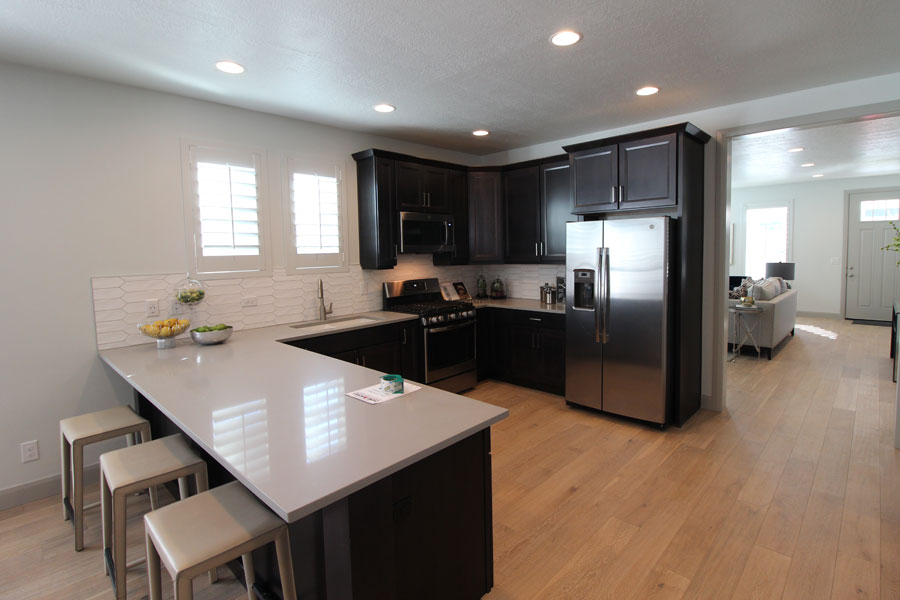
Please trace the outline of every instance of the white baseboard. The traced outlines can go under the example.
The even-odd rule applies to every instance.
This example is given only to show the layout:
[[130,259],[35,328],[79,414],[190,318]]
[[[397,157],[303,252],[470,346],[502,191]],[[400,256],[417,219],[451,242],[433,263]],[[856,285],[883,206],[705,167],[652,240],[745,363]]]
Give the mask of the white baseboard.
[[796,314],[797,316],[817,318],[828,318],[841,319],[842,315],[838,313],[817,312],[809,311],[797,311]]
[[[61,491],[61,482],[60,475],[55,475],[0,490],[0,510],[4,510],[55,495],[60,497]],[[93,484],[99,481],[99,462],[84,467],[84,485]]]

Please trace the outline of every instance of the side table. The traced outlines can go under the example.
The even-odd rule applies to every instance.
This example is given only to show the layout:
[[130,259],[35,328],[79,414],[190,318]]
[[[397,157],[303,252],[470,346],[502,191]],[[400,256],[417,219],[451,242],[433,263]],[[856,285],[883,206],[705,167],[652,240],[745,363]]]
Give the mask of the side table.
[[[752,331],[754,327],[758,327],[759,321],[759,316],[762,311],[759,307],[755,306],[749,307],[737,305],[729,308],[729,311],[732,315],[732,328],[735,333],[735,338],[736,342],[733,347],[733,355],[729,362],[734,362],[738,357],[748,338],[757,352],[757,358],[759,359],[761,350],[754,336]],[[752,321],[748,323],[748,317],[752,317]]]

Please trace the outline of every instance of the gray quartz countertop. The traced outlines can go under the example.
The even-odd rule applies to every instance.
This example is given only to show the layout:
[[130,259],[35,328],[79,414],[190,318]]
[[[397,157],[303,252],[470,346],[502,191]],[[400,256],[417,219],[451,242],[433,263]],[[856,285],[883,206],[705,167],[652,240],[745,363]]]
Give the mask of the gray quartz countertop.
[[[235,332],[223,345],[201,346],[181,337],[173,349],[159,350],[152,344],[100,351],[100,357],[283,519],[293,522],[507,417],[508,410],[424,385],[421,390],[372,406],[344,394],[377,383],[382,373],[280,343],[284,341],[350,329],[306,332],[283,325]],[[409,315],[376,312],[353,316],[376,318],[385,323],[415,318]],[[354,327],[372,326],[359,321]]]
[[499,308],[554,313],[565,315],[565,303],[545,304],[535,299],[509,298],[501,300],[492,300],[494,299],[480,300],[476,299],[474,302],[476,308]]

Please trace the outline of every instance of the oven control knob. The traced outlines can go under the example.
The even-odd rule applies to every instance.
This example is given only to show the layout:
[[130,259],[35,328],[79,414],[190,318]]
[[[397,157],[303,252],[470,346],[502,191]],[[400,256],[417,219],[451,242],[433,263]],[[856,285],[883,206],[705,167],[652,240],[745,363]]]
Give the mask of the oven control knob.
[[458,317],[457,313],[452,313],[448,315],[448,317],[450,320],[454,320],[458,318]]
[[468,310],[465,314],[465,316],[470,317],[474,317],[475,315],[475,311],[473,310]]
[[422,316],[421,321],[423,325],[427,325],[429,321],[427,317],[423,317]]

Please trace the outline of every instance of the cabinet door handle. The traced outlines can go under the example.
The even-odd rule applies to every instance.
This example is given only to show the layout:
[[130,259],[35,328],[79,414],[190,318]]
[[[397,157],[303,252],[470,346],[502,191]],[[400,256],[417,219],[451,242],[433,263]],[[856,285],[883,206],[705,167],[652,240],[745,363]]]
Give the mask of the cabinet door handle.
[[611,190],[610,203],[615,205],[616,201],[616,186],[611,186]]
[[619,203],[623,202],[624,200],[624,185],[619,185],[619,190],[618,199]]
[[538,244],[536,241],[535,246],[535,256],[539,256],[538,251]]
[[540,255],[543,256],[544,256],[544,243],[542,242],[540,242]]
[[401,344],[405,345],[406,343],[407,345],[407,331],[404,327],[402,330],[401,328]]
[[532,321],[540,322],[543,320],[540,318],[530,317],[529,320]]
[[536,343],[535,347],[536,349],[540,349],[540,341],[541,337],[540,333],[536,333],[535,335]]
[[364,354],[362,357],[362,366],[366,367],[366,357]]

